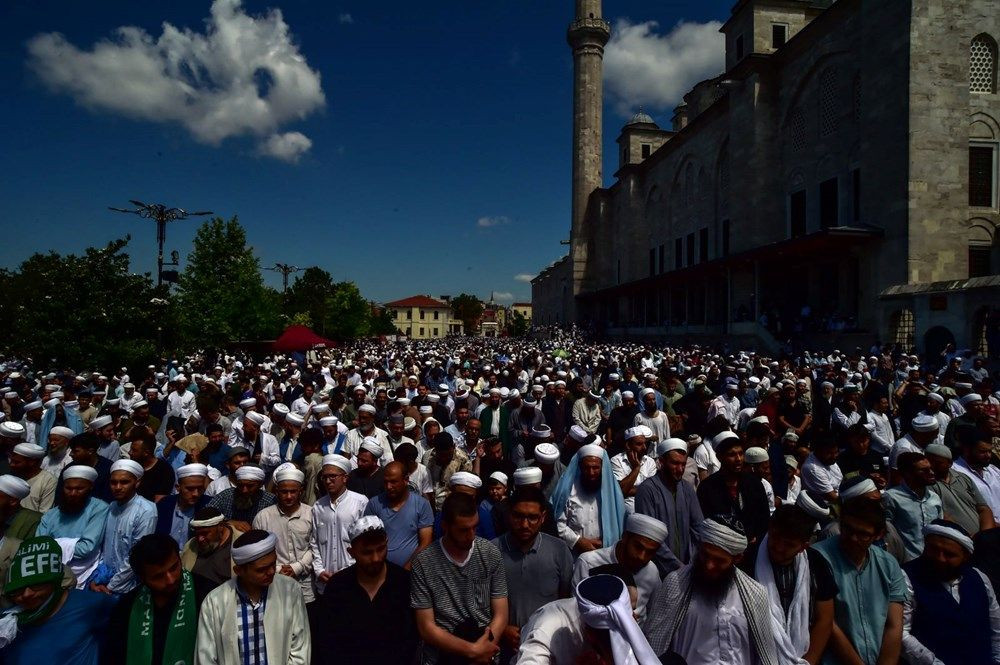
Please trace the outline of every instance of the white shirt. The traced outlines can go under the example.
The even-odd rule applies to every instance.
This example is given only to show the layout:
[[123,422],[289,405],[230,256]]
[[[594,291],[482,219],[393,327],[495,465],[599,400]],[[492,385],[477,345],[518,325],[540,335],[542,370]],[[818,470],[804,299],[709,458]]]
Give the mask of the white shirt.
[[800,476],[795,475],[788,484],[785,503],[794,504],[802,489]]
[[289,565],[300,584],[306,602],[310,602],[314,599],[312,580],[312,564],[313,556],[310,545],[312,530],[312,507],[306,504],[300,504],[299,508],[291,515],[285,515],[277,505],[269,506],[257,514],[253,521],[253,528],[272,532],[278,539],[275,552],[277,556],[276,568],[279,573],[283,565]]
[[776,508],[775,501],[775,497],[774,493],[773,488],[770,482],[763,478],[761,478],[761,482],[764,488],[767,499],[768,501],[769,511],[772,515]]
[[46,455],[42,460],[41,465],[42,470],[51,474],[58,480],[64,468],[72,463],[72,459],[69,448],[67,447],[61,459],[55,460],[50,455]]
[[924,450],[917,446],[909,434],[903,437],[894,443],[889,453],[889,462],[890,468],[895,469],[897,460],[900,454],[907,452],[914,452],[923,454]]
[[433,485],[431,481],[430,473],[425,465],[417,461],[417,467],[409,476],[408,483],[411,489],[421,496],[433,495]]
[[644,425],[648,427],[653,431],[654,437],[650,443],[652,444],[670,438],[670,429],[667,415],[662,411],[657,411],[655,416],[650,417],[643,411],[639,411],[633,419],[633,425]]
[[977,471],[968,465],[965,459],[959,459],[953,465],[953,469],[966,475],[971,479],[990,507],[993,513],[995,523],[1000,526],[1000,470],[990,463],[982,472]]
[[300,397],[293,401],[290,407],[290,410],[298,415],[305,416],[310,407],[310,402],[303,397]]
[[[377,439],[383,450],[388,453],[388,461],[392,460],[391,450],[388,444],[388,433],[375,426],[369,434],[365,434],[358,428],[350,429],[346,435],[343,447],[341,452],[347,452],[353,459],[357,455],[365,438],[369,436]],[[386,455],[383,455],[382,464],[387,463]]]
[[[627,454],[623,452],[616,455],[609,460],[616,480],[620,481],[626,477],[631,473],[632,469],[627,457]],[[637,489],[642,482],[655,475],[658,469],[656,461],[647,455],[640,460],[640,469],[633,488]],[[629,496],[625,498],[625,504],[627,513],[634,513],[635,500],[635,496]]]
[[839,467],[836,463],[828,466],[819,461],[814,454],[810,453],[803,465],[801,472],[802,484],[804,489],[825,495],[831,492],[839,492],[839,487],[843,479],[843,474]]
[[686,616],[679,626],[673,640],[672,647],[689,665],[754,665],[756,660],[749,632],[749,626],[735,582],[724,597],[717,604],[703,594],[693,592]]
[[[572,549],[581,536],[589,539],[601,539],[601,528],[599,502],[599,492],[584,493],[577,482],[572,486],[565,509],[557,521],[557,533]],[[559,507],[553,507],[556,511]]]
[[[347,529],[363,515],[368,503],[368,497],[350,490],[345,490],[333,504],[328,495],[320,498],[312,508],[312,521],[313,529],[309,544],[313,554],[313,570],[317,577],[325,571],[335,573],[353,564],[354,560],[346,550],[350,545]],[[318,592],[322,593],[325,585],[317,580],[316,587]]]
[[[616,553],[616,544],[612,546],[582,553],[575,562],[572,581],[573,589],[580,581],[589,576],[591,569],[608,564],[618,564]],[[645,615],[647,602],[652,593],[661,585],[660,575],[656,566],[651,560],[633,576],[637,585],[637,602],[635,611],[641,620]]]
[[234,486],[228,475],[223,475],[211,482],[206,489],[205,494],[207,496],[214,496],[221,493],[227,489],[233,488]]
[[575,597],[553,601],[543,606],[533,613],[521,631],[521,643],[515,661],[519,665],[569,665],[576,662],[579,657],[591,649],[585,642],[582,630],[583,624]]
[[832,422],[845,429],[860,422],[860,411],[854,411],[845,413],[838,407],[833,410]]
[[895,439],[892,427],[888,416],[874,411],[868,411],[868,422],[874,426],[871,432],[871,447],[877,452],[882,455],[888,454],[894,444]]
[[132,411],[135,404],[143,400],[142,395],[133,390],[132,395],[130,396],[125,396],[124,394],[120,397],[119,406],[126,414],[131,414]]
[[721,464],[714,450],[708,442],[703,441],[696,449],[692,456],[698,469],[707,471],[709,475],[713,474],[721,469]]
[[189,391],[185,390],[182,394],[178,395],[177,391],[171,392],[167,398],[167,410],[166,415],[169,417],[179,417],[186,420],[196,412],[196,402],[195,395]]

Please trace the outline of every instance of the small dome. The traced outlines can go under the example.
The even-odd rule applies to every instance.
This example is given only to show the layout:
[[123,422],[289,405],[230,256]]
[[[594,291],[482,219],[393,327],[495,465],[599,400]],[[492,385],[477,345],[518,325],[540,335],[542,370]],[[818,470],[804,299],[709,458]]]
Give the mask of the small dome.
[[640,106],[638,111],[629,121],[626,126],[641,124],[650,124],[655,126],[656,124],[650,115],[646,114]]

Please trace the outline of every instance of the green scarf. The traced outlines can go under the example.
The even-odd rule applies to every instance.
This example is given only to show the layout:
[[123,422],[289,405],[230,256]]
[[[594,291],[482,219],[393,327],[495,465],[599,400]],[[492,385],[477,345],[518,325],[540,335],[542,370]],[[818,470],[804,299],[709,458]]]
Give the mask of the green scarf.
[[[189,571],[183,570],[182,587],[168,627],[162,663],[192,665],[194,658],[194,649],[197,633],[197,623],[198,617],[192,576]],[[147,586],[142,586],[132,606],[128,624],[127,665],[160,665],[152,663],[153,655],[153,611],[151,593]]]

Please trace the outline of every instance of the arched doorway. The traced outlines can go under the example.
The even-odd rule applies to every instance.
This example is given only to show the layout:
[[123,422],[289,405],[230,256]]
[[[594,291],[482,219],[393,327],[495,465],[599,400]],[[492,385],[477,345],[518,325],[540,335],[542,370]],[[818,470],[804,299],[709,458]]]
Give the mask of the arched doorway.
[[926,331],[924,338],[924,343],[925,357],[932,363],[937,359],[948,344],[955,345],[955,338],[949,329],[942,326],[935,326]]

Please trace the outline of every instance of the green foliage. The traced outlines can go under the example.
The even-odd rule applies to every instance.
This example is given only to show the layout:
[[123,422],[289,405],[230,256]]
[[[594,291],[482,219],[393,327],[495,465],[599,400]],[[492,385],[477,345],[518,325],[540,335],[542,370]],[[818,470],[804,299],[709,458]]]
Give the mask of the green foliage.
[[61,366],[108,369],[124,365],[135,367],[157,356],[158,325],[165,333],[173,327],[174,310],[165,301],[166,287],[156,288],[149,274],[139,275],[130,272],[130,258],[124,251],[130,237],[109,242],[105,248],[88,248],[83,255],[35,254],[21,264],[18,271],[0,271],[0,310],[10,351],[15,354],[34,358],[37,363],[47,365],[52,361]]
[[371,334],[375,336],[384,335],[396,335],[400,333],[389,310],[382,308],[377,315],[372,317]]
[[297,277],[285,296],[285,315],[294,322],[310,321],[312,329],[321,336],[340,341],[373,334],[370,305],[362,296],[354,282],[334,282],[330,273],[317,267],[312,267],[305,270],[302,275]]
[[246,244],[246,233],[236,217],[226,221],[218,217],[204,223],[198,230],[186,267],[180,278],[177,300],[181,332],[186,345],[193,348],[221,346],[235,340],[274,339],[281,331],[280,294],[264,285],[258,259]]
[[463,293],[451,300],[451,305],[454,316],[463,322],[465,334],[470,335],[474,334],[478,331],[479,323],[484,311],[484,305],[477,297]]
[[511,309],[512,316],[512,320],[510,328],[510,334],[514,337],[524,337],[529,331],[529,324],[527,319],[524,315],[517,311]]

